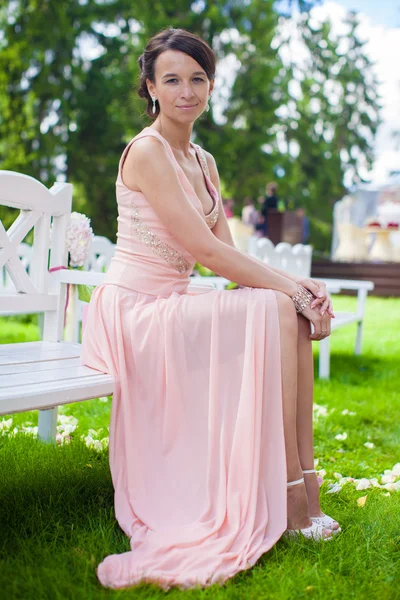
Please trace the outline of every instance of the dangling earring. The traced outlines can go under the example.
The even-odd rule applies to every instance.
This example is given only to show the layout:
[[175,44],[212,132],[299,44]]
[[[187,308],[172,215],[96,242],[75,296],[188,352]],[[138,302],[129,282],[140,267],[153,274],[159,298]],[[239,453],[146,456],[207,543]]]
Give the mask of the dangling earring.
[[206,109],[204,109],[208,112],[210,109],[209,98],[207,102]]
[[156,99],[154,96],[152,99],[153,102],[152,113],[155,114],[157,109],[156,108]]

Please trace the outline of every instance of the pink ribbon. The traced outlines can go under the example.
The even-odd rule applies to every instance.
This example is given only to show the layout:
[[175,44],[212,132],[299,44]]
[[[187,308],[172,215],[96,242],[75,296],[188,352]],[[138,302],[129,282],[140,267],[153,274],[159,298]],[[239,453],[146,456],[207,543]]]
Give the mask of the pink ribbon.
[[[65,306],[64,311],[64,326],[65,328],[66,320],[66,314],[69,301],[69,283],[67,283],[66,298]],[[68,270],[68,267],[64,266],[55,266],[57,267],[53,267],[48,270],[49,272],[50,273],[62,270]]]

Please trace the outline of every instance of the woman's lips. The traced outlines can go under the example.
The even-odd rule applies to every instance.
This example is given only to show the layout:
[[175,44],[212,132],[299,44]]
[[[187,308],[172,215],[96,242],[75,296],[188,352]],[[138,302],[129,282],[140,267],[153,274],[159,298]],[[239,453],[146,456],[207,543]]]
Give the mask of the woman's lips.
[[183,110],[189,110],[196,107],[198,105],[193,105],[189,106],[179,106],[177,107]]

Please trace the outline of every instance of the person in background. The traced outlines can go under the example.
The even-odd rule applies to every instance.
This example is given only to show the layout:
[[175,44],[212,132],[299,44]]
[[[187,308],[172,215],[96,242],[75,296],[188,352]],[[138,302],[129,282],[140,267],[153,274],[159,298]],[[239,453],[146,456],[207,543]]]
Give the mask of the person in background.
[[250,196],[246,196],[244,200],[244,205],[242,211],[241,219],[243,224],[253,228],[254,232],[256,229],[256,225],[258,224],[260,216],[259,212],[256,208],[255,204],[253,200]]
[[226,218],[230,218],[234,216],[233,209],[234,203],[233,199],[223,199],[223,206]]
[[299,207],[296,211],[296,213],[302,220],[302,244],[307,244],[309,240],[310,234],[310,223],[309,219],[306,215],[305,209],[303,207]]
[[278,210],[278,199],[277,195],[278,185],[276,182],[269,182],[266,186],[266,195],[265,195],[261,213],[263,217],[263,235],[268,236],[268,215],[271,210]]

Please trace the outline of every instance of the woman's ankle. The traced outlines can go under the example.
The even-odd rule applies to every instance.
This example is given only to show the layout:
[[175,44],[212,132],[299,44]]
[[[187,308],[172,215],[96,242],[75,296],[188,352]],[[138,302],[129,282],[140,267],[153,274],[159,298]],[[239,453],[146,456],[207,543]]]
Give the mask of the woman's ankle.
[[311,521],[309,515],[308,499],[306,489],[304,483],[301,483],[287,488],[287,529],[301,529],[309,527],[311,525]]
[[304,473],[305,486],[307,494],[308,499],[309,511],[309,515],[315,517],[323,515],[320,505],[320,488],[316,472],[312,473]]

